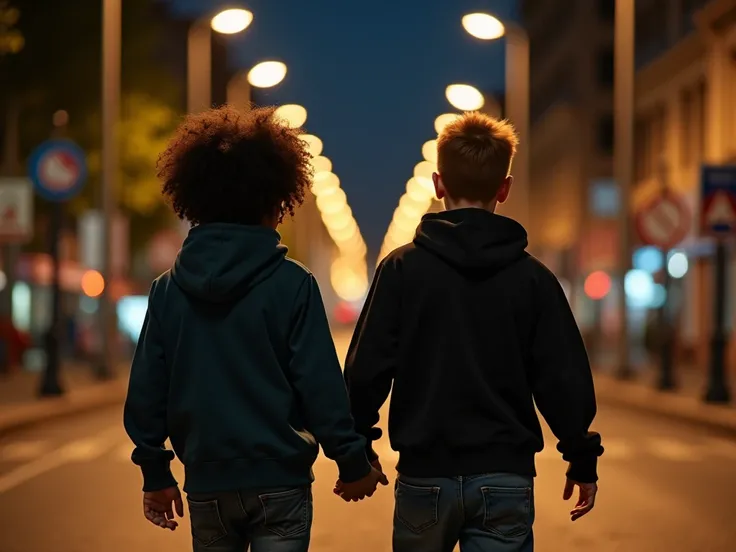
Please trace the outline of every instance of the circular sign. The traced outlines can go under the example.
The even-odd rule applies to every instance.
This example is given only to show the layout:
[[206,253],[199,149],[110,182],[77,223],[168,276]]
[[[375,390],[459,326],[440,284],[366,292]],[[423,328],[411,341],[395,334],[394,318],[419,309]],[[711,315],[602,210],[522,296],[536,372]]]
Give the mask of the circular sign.
[[642,207],[636,215],[635,222],[638,235],[644,244],[658,247],[665,250],[671,249],[685,239],[690,229],[691,223],[690,211],[684,200],[671,192],[667,191]]
[[61,202],[69,200],[80,192],[85,183],[87,176],[86,156],[83,150],[76,144],[68,140],[51,140],[44,143],[33,152],[29,161],[28,172],[37,193],[42,197],[50,201]]

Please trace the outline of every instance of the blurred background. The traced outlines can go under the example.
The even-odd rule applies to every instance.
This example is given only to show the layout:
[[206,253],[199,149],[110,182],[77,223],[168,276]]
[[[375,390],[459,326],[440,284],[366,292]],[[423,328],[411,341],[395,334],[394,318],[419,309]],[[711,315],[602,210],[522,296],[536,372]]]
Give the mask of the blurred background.
[[[320,283],[338,348],[343,354],[378,261],[410,240],[422,215],[443,209],[433,194],[437,134],[461,112],[477,110],[512,121],[521,138],[511,199],[499,212],[523,222],[529,233],[530,251],[551,268],[564,287],[588,346],[601,404],[599,422],[610,462],[601,471],[617,484],[601,517],[570,527],[558,498],[562,473],[540,467],[540,550],[732,551],[736,535],[727,517],[736,512],[727,495],[715,499],[702,489],[736,488],[736,415],[731,402],[731,382],[735,373],[733,237],[736,227],[736,33],[736,0],[375,0],[369,3],[332,0],[226,2],[195,0],[0,0],[0,517],[19,520],[51,491],[67,496],[69,511],[48,513],[63,540],[25,532],[0,538],[2,552],[94,550],[118,538],[138,546],[157,538],[164,549],[186,541],[186,528],[172,542],[138,521],[136,474],[117,418],[152,279],[170,267],[188,231],[163,204],[154,164],[183,115],[228,102],[245,111],[253,104],[274,105],[289,124],[303,128],[314,158],[315,182],[303,207],[279,229],[292,257],[309,266]],[[84,509],[83,494],[69,503],[69,487],[115,474],[123,498],[114,510],[123,527],[101,519],[91,535],[70,514]],[[367,550],[388,549],[388,534],[350,523],[342,505],[330,502],[315,530],[316,550],[338,550],[340,539],[359,532]],[[361,507],[367,516],[391,522],[390,492]],[[634,486],[648,489],[649,495],[632,506]],[[646,529],[635,520],[655,511]],[[316,472],[331,474],[332,466],[319,464]],[[113,458],[119,465],[86,462]],[[324,503],[332,500],[324,478]]]

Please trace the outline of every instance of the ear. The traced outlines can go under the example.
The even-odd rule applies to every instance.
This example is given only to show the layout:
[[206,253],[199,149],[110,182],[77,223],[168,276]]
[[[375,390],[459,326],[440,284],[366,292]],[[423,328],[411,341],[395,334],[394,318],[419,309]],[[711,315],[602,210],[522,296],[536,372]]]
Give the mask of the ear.
[[499,204],[502,204],[508,199],[513,181],[513,176],[509,175],[504,180],[497,194],[496,199]]
[[446,191],[443,184],[441,176],[435,172],[432,176],[436,196],[438,200],[443,200],[446,196]]

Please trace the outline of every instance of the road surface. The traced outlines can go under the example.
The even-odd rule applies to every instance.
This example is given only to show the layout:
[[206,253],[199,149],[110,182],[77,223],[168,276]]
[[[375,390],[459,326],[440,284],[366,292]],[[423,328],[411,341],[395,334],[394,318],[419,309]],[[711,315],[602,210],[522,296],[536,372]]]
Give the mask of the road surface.
[[[537,552],[733,552],[736,548],[734,492],[736,488],[736,442],[693,426],[603,405],[595,427],[602,433],[607,451],[600,464],[600,491],[597,509],[588,517],[571,524],[568,515],[570,505],[561,501],[565,466],[554,449],[554,439],[548,434],[546,450],[539,456],[536,489],[537,519]],[[175,534],[150,526],[141,515],[140,475],[129,459],[131,448],[121,427],[121,408],[117,407],[37,426],[0,438],[0,552],[171,552],[191,549],[187,519]],[[389,552],[393,499],[390,488],[382,488],[372,500],[348,505],[330,493],[337,473],[331,462],[321,457],[315,468],[315,520],[311,550],[318,552]],[[383,441],[379,448],[385,468],[393,465],[395,457]]]

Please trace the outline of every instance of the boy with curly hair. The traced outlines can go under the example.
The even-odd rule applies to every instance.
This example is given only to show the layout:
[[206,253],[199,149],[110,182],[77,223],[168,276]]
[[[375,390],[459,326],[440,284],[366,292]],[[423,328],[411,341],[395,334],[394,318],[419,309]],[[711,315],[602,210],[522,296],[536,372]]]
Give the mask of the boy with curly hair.
[[[356,500],[372,495],[379,483],[389,483],[367,460],[365,439],[355,432],[345,387],[317,283],[309,270],[288,258],[276,229],[283,218],[301,204],[312,180],[311,157],[299,133],[275,117],[273,108],[258,108],[245,113],[226,107],[191,116],[181,125],[159,161],[158,174],[163,182],[163,193],[178,216],[193,226],[171,270],[156,279],[151,287],[147,313],[133,362],[124,414],[125,429],[136,447],[131,458],[143,471],[144,515],[153,524],[173,530],[178,526],[173,513],[183,516],[183,502],[169,465],[175,454],[184,463],[194,549],[223,552],[271,550],[298,552],[308,551],[312,518],[312,468],[321,445],[326,455],[337,463],[342,481],[348,483],[342,498]],[[165,448],[167,438],[174,451]]]

